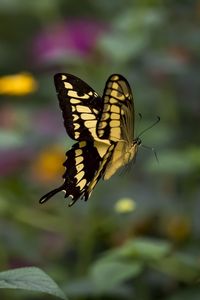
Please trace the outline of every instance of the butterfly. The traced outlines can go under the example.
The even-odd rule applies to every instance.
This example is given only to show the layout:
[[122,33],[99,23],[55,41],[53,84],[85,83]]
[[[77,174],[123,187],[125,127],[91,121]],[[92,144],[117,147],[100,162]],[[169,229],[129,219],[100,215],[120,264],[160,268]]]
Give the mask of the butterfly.
[[57,193],[61,191],[65,191],[65,197],[71,197],[72,200],[69,206],[73,205],[80,197],[86,201],[89,198],[96,185],[101,178],[107,180],[120,168],[128,163],[135,158],[139,146],[141,142],[140,138],[134,138],[134,105],[132,92],[129,83],[122,75],[114,74],[109,77],[106,83],[102,98],[88,85],[83,81],[77,77],[66,73],[59,73],[54,76],[54,80],[57,93],[64,120],[64,125],[69,136],[77,142],[72,147],[66,154],[66,160],[63,165],[66,169],[63,176],[64,182],[61,186],[47,193],[40,199],[40,203],[44,203]]

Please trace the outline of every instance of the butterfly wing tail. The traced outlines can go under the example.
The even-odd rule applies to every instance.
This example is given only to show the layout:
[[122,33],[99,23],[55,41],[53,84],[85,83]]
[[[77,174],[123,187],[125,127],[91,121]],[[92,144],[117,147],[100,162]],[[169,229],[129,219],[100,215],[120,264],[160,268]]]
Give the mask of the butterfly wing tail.
[[55,189],[49,192],[40,198],[39,203],[42,204],[49,200],[49,199],[59,192],[63,190],[63,186],[60,187]]

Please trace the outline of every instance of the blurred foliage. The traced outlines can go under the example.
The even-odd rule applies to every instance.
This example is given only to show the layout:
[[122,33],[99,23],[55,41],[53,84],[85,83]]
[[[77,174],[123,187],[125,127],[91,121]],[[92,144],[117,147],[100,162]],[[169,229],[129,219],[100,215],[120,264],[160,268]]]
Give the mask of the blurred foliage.
[[[1,0],[0,5],[0,155],[0,253],[1,271],[32,266],[39,267],[58,283],[69,299],[109,299],[180,300],[199,299],[200,255],[200,145],[199,141],[200,97],[200,1],[179,0],[173,1],[159,0],[125,1],[119,0],[83,1],[45,0],[41,1]],[[68,201],[62,195],[58,195],[44,206],[38,204],[39,197],[61,183],[65,156],[72,143],[66,134],[53,83],[53,74],[63,71],[79,76],[101,95],[107,78],[111,73],[120,73],[126,77],[132,87],[135,100],[135,135],[151,125],[159,114],[161,122],[142,136],[142,145],[155,148],[159,163],[155,158],[153,152],[141,147],[135,163],[108,181],[99,183],[88,202],[78,201],[72,208],[68,208]],[[0,294],[2,299],[50,299],[46,295],[1,289]],[[3,271],[0,275],[0,280],[6,275]],[[137,113],[143,114],[141,121]]]
[[28,267],[26,268],[22,268],[5,271],[0,273],[0,288],[17,289],[27,290],[30,291],[43,292],[60,298],[66,300],[65,294],[61,291],[57,285],[49,276],[39,269],[34,267]]

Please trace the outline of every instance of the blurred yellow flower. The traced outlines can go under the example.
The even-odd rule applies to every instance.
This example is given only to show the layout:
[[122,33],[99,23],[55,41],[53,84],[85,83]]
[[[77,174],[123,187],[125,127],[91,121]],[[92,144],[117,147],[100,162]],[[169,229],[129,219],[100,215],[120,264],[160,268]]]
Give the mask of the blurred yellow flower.
[[0,94],[3,94],[15,96],[21,96],[26,95],[35,91],[36,91],[38,85],[36,81],[32,75],[24,72],[25,73],[21,73],[13,75],[9,75],[0,77]]
[[57,146],[53,146],[52,148],[49,148],[41,152],[34,162],[33,161],[32,173],[35,178],[40,181],[45,182],[53,181],[54,180],[61,177],[64,172],[64,168],[62,165],[65,159],[65,155],[64,154],[63,149],[61,149]]
[[130,198],[122,198],[116,202],[115,207],[115,211],[119,213],[126,213],[131,212],[135,210],[136,204],[134,200]]
[[164,229],[166,235],[172,240],[176,242],[181,242],[187,239],[191,231],[191,225],[188,218],[186,216],[180,215],[173,215],[175,216],[168,217],[168,219],[166,221],[166,226]]

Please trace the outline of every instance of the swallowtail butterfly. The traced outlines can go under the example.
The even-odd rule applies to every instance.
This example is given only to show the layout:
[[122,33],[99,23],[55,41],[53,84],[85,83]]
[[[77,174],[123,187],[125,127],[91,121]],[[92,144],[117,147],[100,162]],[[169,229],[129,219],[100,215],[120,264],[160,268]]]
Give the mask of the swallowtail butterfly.
[[71,196],[72,200],[71,205],[75,203],[79,198],[88,199],[100,178],[107,180],[120,168],[132,160],[136,155],[138,148],[142,141],[138,138],[134,138],[134,108],[132,92],[128,82],[123,76],[116,74],[111,75],[107,80],[102,98],[89,86],[79,78],[69,74],[63,73],[59,73],[54,76],[55,85],[58,96],[60,107],[63,113],[64,123],[67,132],[70,137],[77,141],[66,154],[66,160],[63,165],[65,166],[66,170],[63,176],[64,182],[61,186],[49,192],[40,199],[40,203],[44,203],[57,193],[61,191],[65,191],[65,197]]

